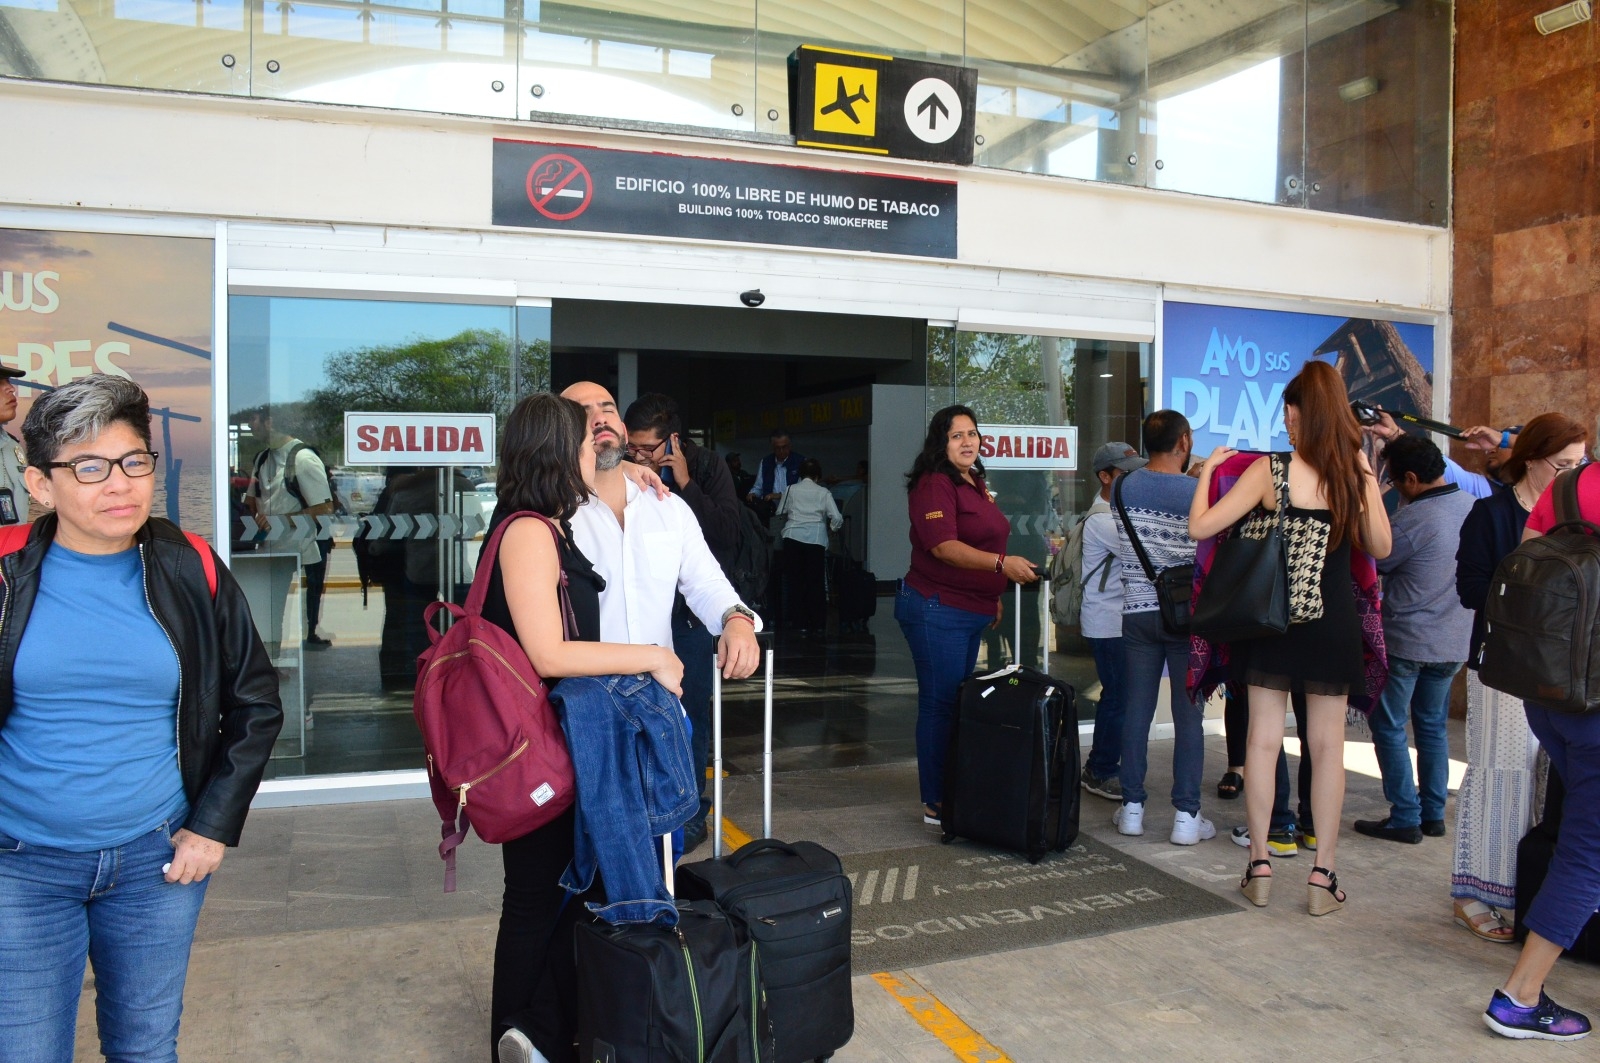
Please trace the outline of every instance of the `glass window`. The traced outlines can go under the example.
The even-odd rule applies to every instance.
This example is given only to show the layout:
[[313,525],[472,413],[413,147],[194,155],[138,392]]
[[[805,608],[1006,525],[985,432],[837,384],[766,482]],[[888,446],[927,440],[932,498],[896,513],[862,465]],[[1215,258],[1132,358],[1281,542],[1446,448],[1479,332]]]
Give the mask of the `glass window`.
[[[1120,440],[1138,447],[1138,427],[1143,416],[1149,345],[1127,342],[961,331],[936,326],[929,329],[928,413],[955,402],[971,407],[986,431],[1005,426],[1075,426],[1078,432],[1075,470],[1003,469],[1001,460],[989,459],[988,486],[1012,525],[1006,553],[1027,557],[1045,571],[1068,531],[1090,506],[1100,485],[1088,466],[1094,450],[1107,441]],[[1039,668],[1048,644],[1051,673],[1071,681],[1081,695],[1080,714],[1092,719],[1098,687],[1091,655],[1079,636],[1051,622],[1038,586],[1023,593],[1019,644],[1015,596],[1005,597],[1001,625],[987,633],[979,665],[997,667],[1011,660]]]
[[622,121],[685,125],[747,131],[755,130],[755,0],[732,0],[714,5],[676,0],[663,3],[600,3],[593,0],[554,5],[525,4],[520,61],[520,115],[583,115]]
[[975,0],[967,5],[966,60],[979,71],[976,163],[986,166],[1124,183],[1139,182],[1145,71],[1145,0],[1119,3],[1079,0],[1035,7],[1008,0]]
[[16,436],[34,397],[44,390],[96,372],[127,376],[144,387],[151,400],[153,447],[159,454],[153,513],[213,539],[215,524],[212,459],[213,242],[204,239],[0,229],[0,362],[28,372],[18,383],[18,412],[7,428]]
[[495,413],[498,424],[509,411],[521,381],[538,388],[548,379],[549,309],[330,299],[235,296],[230,299],[230,454],[233,522],[232,567],[248,597],[262,637],[281,674],[287,721],[270,772],[277,775],[402,769],[420,766],[420,743],[410,711],[416,656],[427,643],[422,613],[434,600],[464,601],[487,519],[495,505],[495,468],[366,465],[343,453],[343,416],[346,411]]
[[0,75],[206,93],[243,95],[249,92],[250,41],[243,20],[245,0],[125,0],[0,0]]
[[1336,19],[1312,22],[1306,55],[1305,102],[1308,202],[1313,209],[1443,226],[1448,222],[1450,83],[1445,75],[1451,60],[1451,3],[1386,5],[1376,17],[1352,27]]
[[1149,90],[1152,140],[1149,182],[1153,187],[1260,202],[1303,203],[1303,93],[1300,80],[1305,37],[1306,2],[1269,4],[1271,11],[1258,11],[1259,4],[1196,21],[1175,3],[1152,9],[1149,20]]
[[283,3],[254,0],[255,47],[251,85],[252,94],[263,97],[512,118],[519,116],[516,50],[517,22],[507,15],[505,0],[410,0],[397,4],[378,4],[356,0]]

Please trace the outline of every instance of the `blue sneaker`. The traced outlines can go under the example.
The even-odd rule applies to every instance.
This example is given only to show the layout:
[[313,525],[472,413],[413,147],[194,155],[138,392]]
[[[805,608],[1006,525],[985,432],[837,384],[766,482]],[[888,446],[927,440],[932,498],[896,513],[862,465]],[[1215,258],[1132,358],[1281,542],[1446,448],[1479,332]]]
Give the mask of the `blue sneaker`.
[[1501,990],[1496,990],[1484,1015],[1485,1024],[1500,1036],[1516,1039],[1544,1039],[1562,1041],[1576,1040],[1587,1036],[1591,1029],[1590,1021],[1582,1014],[1558,1005],[1541,990],[1538,1004],[1533,1007],[1522,1007]]

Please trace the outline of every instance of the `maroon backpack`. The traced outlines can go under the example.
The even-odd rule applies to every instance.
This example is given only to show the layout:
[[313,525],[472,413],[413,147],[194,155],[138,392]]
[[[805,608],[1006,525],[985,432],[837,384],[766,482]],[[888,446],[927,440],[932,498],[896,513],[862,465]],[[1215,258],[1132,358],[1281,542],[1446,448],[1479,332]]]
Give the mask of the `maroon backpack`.
[[[445,893],[455,890],[455,849],[464,841],[469,825],[487,843],[502,843],[519,838],[555,819],[572,806],[575,794],[573,766],[547,688],[514,635],[481,616],[503,534],[514,521],[527,516],[543,521],[560,542],[555,524],[537,513],[522,510],[505,518],[483,546],[465,607],[436,600],[424,612],[431,646],[419,656],[413,711],[422,735],[432,798],[442,818],[440,854],[446,863]],[[566,638],[577,638],[564,572],[559,589]],[[442,636],[432,621],[442,608],[455,619]]]

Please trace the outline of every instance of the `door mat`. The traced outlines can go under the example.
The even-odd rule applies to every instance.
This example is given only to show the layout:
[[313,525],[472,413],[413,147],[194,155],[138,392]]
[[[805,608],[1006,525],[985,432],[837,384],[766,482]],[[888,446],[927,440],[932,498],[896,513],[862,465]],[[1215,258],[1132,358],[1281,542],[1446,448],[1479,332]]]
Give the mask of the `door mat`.
[[1035,866],[1019,855],[964,841],[843,856],[841,861],[853,887],[853,970],[858,974],[915,967],[943,961],[1094,936],[1146,926],[1241,911],[1240,906],[1083,835],[1066,852],[1050,852]]

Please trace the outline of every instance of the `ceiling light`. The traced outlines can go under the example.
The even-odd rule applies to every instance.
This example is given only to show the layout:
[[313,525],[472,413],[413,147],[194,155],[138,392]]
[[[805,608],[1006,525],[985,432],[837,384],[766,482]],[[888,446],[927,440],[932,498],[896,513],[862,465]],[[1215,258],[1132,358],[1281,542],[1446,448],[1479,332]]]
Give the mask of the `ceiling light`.
[[1585,0],[1574,1],[1536,15],[1534,20],[1537,31],[1542,35],[1549,35],[1581,24],[1590,20],[1593,14],[1591,4]]
[[1115,374],[1109,372],[1100,374],[1100,378],[1104,379],[1108,379],[1112,378]]
[[1380,84],[1377,79],[1371,76],[1365,76],[1339,86],[1337,92],[1341,99],[1349,104],[1376,94],[1380,88]]

